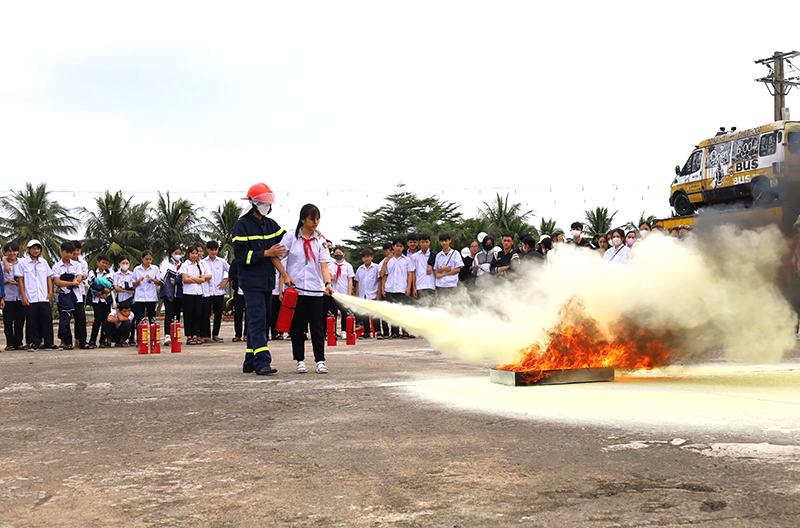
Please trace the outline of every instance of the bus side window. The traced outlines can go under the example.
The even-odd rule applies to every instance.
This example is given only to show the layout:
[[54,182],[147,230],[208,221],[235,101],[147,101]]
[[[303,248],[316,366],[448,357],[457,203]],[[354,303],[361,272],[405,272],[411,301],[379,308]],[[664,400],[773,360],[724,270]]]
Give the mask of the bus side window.
[[787,132],[787,137],[788,149],[790,153],[795,155],[800,154],[800,132],[793,132]]
[[760,157],[769,156],[775,154],[777,149],[777,132],[773,132],[762,135],[760,139],[759,155]]

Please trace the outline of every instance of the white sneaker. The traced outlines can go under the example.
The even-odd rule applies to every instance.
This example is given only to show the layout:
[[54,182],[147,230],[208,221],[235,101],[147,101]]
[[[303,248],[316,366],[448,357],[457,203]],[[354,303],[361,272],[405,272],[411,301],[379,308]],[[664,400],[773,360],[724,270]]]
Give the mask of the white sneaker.
[[170,345],[171,343],[171,338],[168,334],[164,339],[162,344],[163,346]]
[[347,334],[346,336],[346,331],[343,330],[341,333],[341,338],[342,340],[346,340]]
[[304,362],[302,361],[298,361],[297,363],[297,367],[296,369],[297,373],[305,373],[307,372],[307,368]]
[[317,362],[317,372],[321,374],[325,374],[328,373],[328,369],[324,361],[319,361],[321,362]]

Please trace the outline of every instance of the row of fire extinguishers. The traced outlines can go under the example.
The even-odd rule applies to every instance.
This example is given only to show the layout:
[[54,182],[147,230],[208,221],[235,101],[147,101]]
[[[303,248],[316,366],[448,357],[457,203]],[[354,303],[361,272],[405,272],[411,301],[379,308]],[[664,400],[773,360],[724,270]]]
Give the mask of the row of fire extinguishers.
[[[277,331],[282,332],[290,332],[292,321],[297,303],[298,293],[297,289],[290,287],[285,290],[283,299],[276,326]],[[345,318],[346,338],[346,345],[355,345],[357,338],[364,334],[365,328],[361,325],[356,325],[356,319],[354,315],[350,314]],[[327,321],[327,342],[328,346],[337,346],[336,319],[330,312]],[[374,338],[375,334],[374,323],[370,316],[370,332]]]
[[[144,318],[137,327],[138,354],[161,354],[161,325],[154,320],[148,321]],[[179,322],[173,321],[170,325],[170,347],[172,353],[181,353],[181,327]]]

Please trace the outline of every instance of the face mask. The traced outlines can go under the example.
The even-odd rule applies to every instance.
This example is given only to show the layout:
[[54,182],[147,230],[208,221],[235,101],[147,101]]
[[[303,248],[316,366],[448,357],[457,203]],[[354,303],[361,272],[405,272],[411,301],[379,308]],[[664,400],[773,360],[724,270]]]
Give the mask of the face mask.
[[560,247],[563,243],[561,242],[554,242],[553,245],[554,248],[556,248]]
[[622,239],[618,237],[613,237],[612,240],[612,242],[615,247],[619,246],[622,242]]
[[264,216],[268,215],[271,211],[272,204],[260,204],[256,206],[258,211],[262,216]]
[[484,244],[484,250],[488,252],[492,250],[494,246],[491,244]]
[[182,258],[182,255],[172,255],[173,260],[177,262],[180,262]]
[[632,239],[630,238],[626,240],[626,242],[628,246],[632,246],[635,242],[635,239]]
[[643,230],[639,232],[642,239],[646,238],[649,234],[649,231],[647,230]]
[[577,238],[580,236],[581,232],[582,231],[576,230],[571,230],[571,232],[570,232],[573,238]]
[[333,255],[333,256],[336,261],[341,261],[344,259],[344,255],[336,254]]
[[129,269],[129,265],[121,265],[120,268],[123,271],[127,271]]

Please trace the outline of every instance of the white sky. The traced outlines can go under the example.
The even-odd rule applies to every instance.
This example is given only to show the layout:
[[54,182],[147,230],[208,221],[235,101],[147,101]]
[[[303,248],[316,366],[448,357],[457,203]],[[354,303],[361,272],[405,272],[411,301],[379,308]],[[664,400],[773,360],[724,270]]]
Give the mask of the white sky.
[[[772,98],[755,78],[767,75],[767,68],[752,63],[775,52],[799,49],[800,2],[475,2],[133,2],[17,2],[2,0],[0,14],[0,195],[29,181],[47,183],[55,198],[70,207],[91,205],[102,189],[135,191],[136,200],[154,200],[156,189],[183,195],[210,210],[224,199],[240,197],[253,182],[265,181],[278,193],[275,219],[284,226],[294,226],[300,206],[310,201],[323,209],[321,229],[333,241],[349,237],[363,210],[376,208],[399,181],[420,195],[434,193],[461,204],[464,216],[472,216],[480,203],[506,191],[541,217],[555,217],[563,228],[590,208],[607,205],[621,224],[646,212],[667,217],[669,184],[697,142],[713,135],[720,126],[746,128],[772,121]],[[800,88],[786,98],[795,118],[800,119]]]

